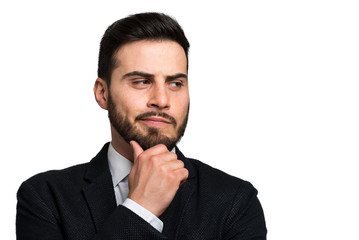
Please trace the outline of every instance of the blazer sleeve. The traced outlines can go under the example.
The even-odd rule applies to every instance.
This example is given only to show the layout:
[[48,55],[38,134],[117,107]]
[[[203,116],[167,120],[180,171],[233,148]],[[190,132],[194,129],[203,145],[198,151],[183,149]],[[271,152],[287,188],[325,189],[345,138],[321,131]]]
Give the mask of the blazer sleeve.
[[17,203],[16,226],[16,233],[17,239],[21,240],[30,239],[38,239],[42,240],[49,239],[59,240],[65,239],[62,233],[61,228],[58,223],[56,217],[31,184],[24,182],[20,187],[18,191],[17,196],[18,201]]
[[[49,204],[56,204],[46,202],[43,198],[30,183],[24,182],[19,189],[17,195],[18,201],[17,205],[16,226],[16,230],[17,240],[61,240],[74,239],[73,235],[65,232],[57,214]],[[105,240],[148,239],[156,240],[168,238],[159,232],[143,219],[127,208],[120,205],[116,209],[104,223],[96,234],[93,230],[93,226],[89,226],[87,233],[80,238],[76,237],[77,240]],[[93,234],[89,234],[89,232],[94,232]]]
[[263,210],[261,205],[257,197],[257,190],[253,187],[251,183],[244,181],[240,185],[234,198],[232,205],[231,210],[226,221],[226,225],[225,230],[224,239],[251,240],[266,240],[266,236],[267,232],[265,220]]

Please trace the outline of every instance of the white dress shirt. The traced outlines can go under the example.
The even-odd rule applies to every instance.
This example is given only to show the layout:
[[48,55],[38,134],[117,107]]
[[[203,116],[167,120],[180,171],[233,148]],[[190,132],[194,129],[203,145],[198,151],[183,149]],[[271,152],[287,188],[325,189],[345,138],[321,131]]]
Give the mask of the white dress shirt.
[[163,229],[163,222],[153,214],[149,211],[129,198],[127,198],[129,193],[128,180],[128,176],[131,170],[133,163],[124,157],[120,154],[113,148],[112,144],[110,143],[107,156],[108,156],[109,167],[112,177],[112,179],[117,205],[121,204],[129,209],[138,215],[150,224],[156,229],[161,233]]

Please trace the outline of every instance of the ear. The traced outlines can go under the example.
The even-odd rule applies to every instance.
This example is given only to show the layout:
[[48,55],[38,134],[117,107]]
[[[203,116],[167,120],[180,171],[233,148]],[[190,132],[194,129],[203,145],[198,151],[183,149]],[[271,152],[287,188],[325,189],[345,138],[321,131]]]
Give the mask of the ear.
[[94,89],[93,88],[94,92],[95,98],[97,102],[100,107],[106,110],[108,110],[108,92],[109,90],[106,81],[101,78],[97,78],[95,82]]

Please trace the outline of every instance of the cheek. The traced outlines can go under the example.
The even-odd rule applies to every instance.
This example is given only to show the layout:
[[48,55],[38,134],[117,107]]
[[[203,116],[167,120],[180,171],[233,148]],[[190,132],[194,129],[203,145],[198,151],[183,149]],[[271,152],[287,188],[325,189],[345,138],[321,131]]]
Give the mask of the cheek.
[[116,96],[112,95],[112,100],[114,107],[115,105],[115,110],[116,112],[124,117],[128,118],[129,114],[129,110],[128,106],[130,106],[130,105],[126,99],[118,97],[118,95]]
[[116,105],[117,111],[122,112],[126,117],[130,117],[132,118],[134,114],[136,114],[141,103],[141,99],[137,96],[135,96],[123,86],[121,86],[117,88],[120,89],[124,89],[121,91],[115,91],[112,93],[114,104]]
[[182,98],[180,101],[179,100],[177,104],[178,104],[176,109],[178,109],[177,113],[178,115],[177,114],[178,119],[182,120],[180,121],[184,120],[185,116],[187,115],[189,104],[189,98],[187,97]]
[[[120,105],[123,109],[122,110],[129,118],[133,119],[137,116],[145,111],[145,109],[146,103],[140,98],[131,96],[126,98],[125,98]],[[119,110],[121,110],[120,108]]]

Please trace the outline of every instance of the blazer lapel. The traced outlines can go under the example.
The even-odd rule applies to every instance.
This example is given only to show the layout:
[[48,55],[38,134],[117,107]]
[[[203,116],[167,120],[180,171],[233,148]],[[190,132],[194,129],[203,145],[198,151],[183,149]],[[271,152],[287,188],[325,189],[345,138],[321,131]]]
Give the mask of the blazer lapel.
[[[83,188],[83,192],[92,216],[95,226],[97,232],[100,229],[105,220],[113,213],[117,206],[113,188],[112,179],[108,164],[107,154],[109,143],[107,143],[97,155],[97,156],[93,158],[84,177],[89,184]],[[179,188],[173,200],[167,209],[160,217],[161,221],[163,221],[164,225],[163,233],[172,239],[177,239],[179,230],[185,213],[189,206],[189,201],[196,187],[195,172],[191,163],[176,147],[176,152],[179,159],[183,161],[185,166],[189,172],[189,176],[185,183]]]
[[185,213],[189,206],[189,201],[195,189],[195,172],[192,165],[188,159],[184,157],[184,155],[180,152],[178,148],[176,148],[176,152],[178,156],[178,159],[182,160],[189,172],[189,176],[185,183],[181,185],[176,194],[173,200],[169,206],[166,210],[160,217],[161,221],[165,224],[162,232],[171,239],[177,239],[179,230]]
[[85,175],[85,179],[89,184],[83,188],[83,192],[92,216],[93,220],[95,224],[96,232],[100,229],[105,220],[110,216],[117,206],[113,188],[112,180],[108,165],[107,154],[109,143],[107,143],[97,155],[97,156],[93,158]]

